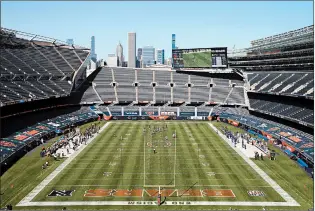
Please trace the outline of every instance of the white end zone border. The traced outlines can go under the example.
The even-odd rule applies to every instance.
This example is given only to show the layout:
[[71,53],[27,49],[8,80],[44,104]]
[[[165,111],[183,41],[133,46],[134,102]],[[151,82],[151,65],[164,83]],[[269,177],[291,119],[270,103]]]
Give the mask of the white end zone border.
[[[219,206],[256,206],[260,207],[262,206],[266,207],[275,206],[283,207],[290,206],[300,206],[300,204],[296,201],[262,170],[252,161],[239,150],[230,145],[230,141],[217,129],[209,122],[209,126],[215,131],[218,132],[219,136],[229,144],[258,174],[277,192],[287,202],[269,202],[247,201],[167,201],[162,205],[186,205],[190,206],[194,205]],[[37,202],[32,202],[35,196],[41,192],[45,187],[47,185],[83,150],[87,145],[83,145],[79,150],[74,153],[58,167],[37,186],[15,206],[90,206],[97,205],[101,206],[108,205],[118,205],[123,206],[127,205],[146,206],[151,205],[156,206],[156,203],[152,201],[61,201],[55,202],[51,201]],[[100,132],[102,132],[111,122],[108,122],[101,128]],[[90,144],[98,134],[96,134],[89,140]]]
[[28,194],[15,206],[31,206],[33,205],[28,205],[34,198],[37,195],[57,176],[67,165],[71,163],[71,161],[77,157],[90,143],[94,141],[97,136],[112,122],[108,122],[98,131],[100,132],[95,134],[88,140],[87,144],[88,143],[87,145],[83,145],[76,151],[72,154],[60,165],[49,175],[38,185]]

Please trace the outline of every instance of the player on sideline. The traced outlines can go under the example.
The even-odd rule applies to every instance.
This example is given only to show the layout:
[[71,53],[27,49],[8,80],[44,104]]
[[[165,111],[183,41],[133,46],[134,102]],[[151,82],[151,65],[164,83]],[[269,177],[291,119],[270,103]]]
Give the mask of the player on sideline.
[[153,151],[155,155],[156,153],[156,149],[154,147]]

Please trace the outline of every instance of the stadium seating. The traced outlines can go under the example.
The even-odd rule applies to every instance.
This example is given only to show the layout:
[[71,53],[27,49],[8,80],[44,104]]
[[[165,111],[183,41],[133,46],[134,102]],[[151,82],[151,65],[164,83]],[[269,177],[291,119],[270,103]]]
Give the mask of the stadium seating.
[[97,94],[93,88],[92,87],[91,85],[84,93],[83,98],[82,96],[81,102],[92,103],[97,102],[101,101],[100,100],[97,95]]
[[313,91],[311,91],[313,88],[313,83],[314,73],[310,72],[306,73],[294,73],[282,72],[278,73],[270,72],[272,73],[265,72],[263,73],[249,73],[248,78],[249,84],[251,88],[251,91],[282,94],[301,96],[306,96],[313,97]]
[[[223,103],[231,91],[229,98],[227,99],[227,103],[232,104],[245,104],[244,93],[244,82],[235,80],[233,81],[218,78],[212,79],[208,77],[179,73],[172,71],[135,70],[126,68],[103,68],[98,74],[93,81],[96,91],[100,95],[102,100],[106,102],[111,101],[111,102],[116,101],[116,96],[119,103],[120,102],[133,102],[138,101],[143,102],[145,101],[149,103],[155,99],[156,102],[171,102],[173,98],[173,102],[208,102],[210,97],[210,101],[218,103]],[[234,83],[234,81],[237,86],[233,88],[229,84]],[[209,87],[210,82],[214,83],[214,87]],[[86,98],[82,98],[81,102],[86,102]],[[155,87],[152,86],[153,82],[157,83]],[[191,86],[189,90],[188,83],[191,82]],[[173,89],[169,85],[173,83]],[[112,83],[116,83],[114,88]],[[134,85],[138,82],[137,86]]]
[[309,37],[299,42],[294,41],[290,42],[278,43],[277,42],[278,46],[261,46],[261,48],[254,48],[251,50],[249,49],[246,56],[233,56],[229,58],[230,67],[239,68],[243,68],[246,70],[255,70],[259,71],[282,70],[289,69],[293,71],[298,71],[300,67],[302,71],[303,70],[313,70],[314,64],[314,56],[313,58],[314,46],[313,48],[314,41]]
[[259,99],[250,99],[250,105],[252,109],[259,110],[265,112],[279,115],[287,118],[294,119],[305,122],[310,124],[314,124],[313,119],[313,110],[307,108],[291,105],[286,104],[277,102],[273,102]]
[[1,37],[2,43],[0,51],[0,68],[1,72],[0,83],[1,84],[0,97],[1,106],[14,103],[21,101],[26,101],[39,99],[43,99],[55,96],[69,96],[73,85],[67,81],[67,78],[81,67],[82,63],[88,58],[89,50],[62,45],[57,46],[57,45],[51,42],[36,40],[27,40],[25,34],[22,38],[16,37],[20,34],[14,35],[9,35],[1,27]]

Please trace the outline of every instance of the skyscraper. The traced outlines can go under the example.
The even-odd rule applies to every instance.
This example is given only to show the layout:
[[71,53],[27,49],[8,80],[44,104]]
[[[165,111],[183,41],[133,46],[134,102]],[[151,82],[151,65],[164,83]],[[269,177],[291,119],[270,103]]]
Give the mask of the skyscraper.
[[151,46],[146,46],[142,48],[142,67],[146,67],[152,65],[156,64],[155,63],[155,48],[154,48]]
[[164,58],[165,60],[164,55],[164,49],[157,49],[156,52],[156,64],[164,64]]
[[97,56],[95,52],[95,36],[92,36],[91,39],[91,51],[90,55],[91,59],[93,59],[96,63],[97,59]]
[[136,33],[134,32],[129,32],[128,35],[128,67],[135,68],[136,66]]
[[141,61],[142,52],[142,48],[138,48],[137,55],[137,60],[140,61]]
[[124,62],[123,58],[124,60],[123,51],[123,47],[120,42],[119,43],[116,48],[116,55],[118,59],[118,66],[121,67],[123,66],[123,60]]
[[66,43],[70,46],[74,45],[74,40],[72,39],[68,39],[67,38]]
[[172,49],[175,49],[176,47],[176,35],[174,34],[172,34]]
[[142,67],[141,63],[142,57],[142,48],[138,48],[137,53],[137,57],[136,66],[137,68],[141,68]]
[[108,54],[107,63],[108,67],[117,67],[118,61],[118,57],[114,54]]

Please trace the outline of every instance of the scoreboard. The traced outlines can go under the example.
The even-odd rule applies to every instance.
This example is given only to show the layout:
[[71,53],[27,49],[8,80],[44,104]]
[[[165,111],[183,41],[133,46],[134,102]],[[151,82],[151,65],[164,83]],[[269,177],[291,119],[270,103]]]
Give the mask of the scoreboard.
[[177,69],[186,68],[192,69],[195,68],[225,68],[228,66],[227,57],[227,47],[219,47],[215,48],[204,48],[182,49],[172,49],[173,68]]

